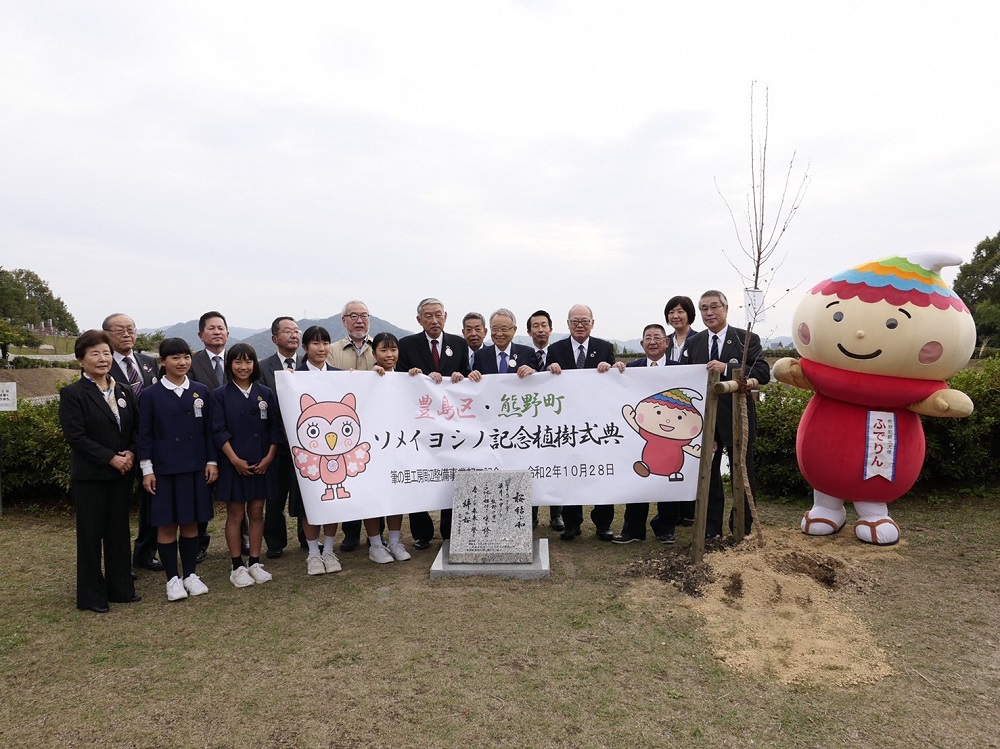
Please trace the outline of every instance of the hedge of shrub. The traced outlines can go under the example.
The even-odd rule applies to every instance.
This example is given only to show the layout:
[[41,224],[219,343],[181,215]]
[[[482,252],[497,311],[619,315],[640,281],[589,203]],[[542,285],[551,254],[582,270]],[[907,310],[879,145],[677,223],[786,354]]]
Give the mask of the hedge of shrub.
[[20,399],[17,411],[0,413],[0,461],[4,501],[64,497],[69,488],[70,450],[65,441],[58,419],[58,399],[35,405]]
[[78,369],[80,364],[75,360],[61,360],[57,359],[51,360],[22,356],[14,356],[10,361],[10,366],[15,369],[36,369],[49,368]]
[[[959,419],[922,417],[927,445],[926,459],[915,489],[930,491],[962,485],[998,485],[995,463],[1000,455],[1000,357],[976,361],[949,380],[950,386],[969,394],[976,408],[971,417]],[[763,498],[802,498],[811,496],[811,491],[799,472],[795,455],[795,439],[798,422],[812,393],[772,382],[763,388],[763,399],[758,405],[758,431],[755,454],[758,490]]]

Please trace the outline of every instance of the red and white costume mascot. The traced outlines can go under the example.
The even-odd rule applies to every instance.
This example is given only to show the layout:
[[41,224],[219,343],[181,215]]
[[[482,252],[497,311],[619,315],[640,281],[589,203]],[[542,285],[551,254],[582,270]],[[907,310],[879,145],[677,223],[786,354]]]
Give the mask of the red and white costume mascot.
[[960,258],[938,253],[911,253],[905,257],[895,256],[857,266],[817,284],[796,308],[793,325],[794,342],[802,360],[780,359],[773,368],[776,380],[815,392],[800,419],[795,447],[801,472],[814,490],[814,506],[802,517],[802,531],[813,536],[836,533],[846,524],[845,502],[852,502],[859,516],[854,533],[864,542],[882,545],[895,544],[900,530],[888,514],[888,504],[907,493],[917,479],[926,453],[920,416],[961,417],[971,414],[974,406],[966,394],[949,388],[944,380],[966,366],[976,343],[975,326],[968,308],[939,276],[941,267],[960,264]]

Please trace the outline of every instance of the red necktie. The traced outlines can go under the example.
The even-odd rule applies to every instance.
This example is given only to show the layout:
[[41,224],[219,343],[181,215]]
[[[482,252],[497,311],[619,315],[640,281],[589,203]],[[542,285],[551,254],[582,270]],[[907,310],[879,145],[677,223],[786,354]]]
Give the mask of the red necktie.
[[437,348],[438,344],[437,340],[433,339],[431,342],[431,353],[433,365],[435,371],[439,371],[440,367],[440,356]]

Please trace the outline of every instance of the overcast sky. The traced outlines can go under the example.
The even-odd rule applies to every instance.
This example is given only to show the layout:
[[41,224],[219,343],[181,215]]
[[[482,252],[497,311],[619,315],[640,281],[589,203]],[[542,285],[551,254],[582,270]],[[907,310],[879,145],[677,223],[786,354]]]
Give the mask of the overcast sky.
[[945,250],[969,259],[977,242],[1000,231],[1000,70],[995,49],[1000,3],[742,2],[268,2],[3,2],[0,12],[0,266],[34,269],[62,297],[82,328],[97,326],[108,311],[128,311],[141,327],[163,327],[218,307],[235,327],[266,327],[277,314],[319,318],[337,313],[346,299],[362,297],[377,316],[415,330],[415,304],[424,295],[443,299],[455,333],[465,311],[511,307],[519,319],[544,306],[564,332],[567,309],[578,300],[594,307],[596,336],[636,339],[645,323],[660,321],[667,297],[717,287],[731,294],[730,322],[742,323],[740,272],[750,273],[718,187],[741,216],[750,182],[749,87],[770,95],[769,204],[773,216],[789,160],[795,151],[794,190],[807,166],[811,182],[800,210],[781,243],[763,336],[790,335],[790,312],[811,284],[854,264],[907,250]]

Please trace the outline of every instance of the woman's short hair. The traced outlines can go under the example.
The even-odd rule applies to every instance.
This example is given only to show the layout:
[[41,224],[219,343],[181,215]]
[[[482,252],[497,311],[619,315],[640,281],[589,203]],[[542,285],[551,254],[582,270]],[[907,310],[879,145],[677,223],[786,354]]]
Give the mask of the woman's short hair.
[[398,348],[399,344],[397,337],[390,332],[380,332],[373,337],[371,346],[373,350],[377,350],[379,346],[384,342],[389,349],[393,347]]
[[325,328],[321,326],[313,325],[306,329],[302,335],[301,344],[303,348],[307,347],[310,342],[317,341],[331,343],[332,341],[329,331]]
[[160,344],[159,349],[159,358],[163,359],[169,356],[185,354],[191,356],[191,350],[189,345],[182,337],[165,338]]
[[92,329],[86,331],[78,337],[74,345],[74,353],[77,360],[82,360],[85,356],[87,350],[98,345],[105,344],[111,349],[112,343],[110,336],[106,331],[100,330]]
[[684,310],[687,315],[687,321],[688,325],[693,325],[695,321],[695,306],[692,300],[686,296],[673,296],[667,303],[664,309],[664,316],[669,324],[668,316],[669,312],[675,307],[679,306]]
[[253,365],[253,369],[249,379],[251,383],[256,382],[261,376],[259,361],[255,350],[250,344],[244,343],[237,343],[227,351],[224,370],[227,382],[233,381],[232,365],[234,361],[241,359],[252,361]]

